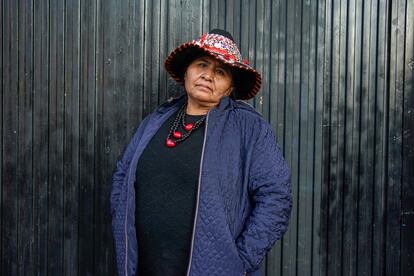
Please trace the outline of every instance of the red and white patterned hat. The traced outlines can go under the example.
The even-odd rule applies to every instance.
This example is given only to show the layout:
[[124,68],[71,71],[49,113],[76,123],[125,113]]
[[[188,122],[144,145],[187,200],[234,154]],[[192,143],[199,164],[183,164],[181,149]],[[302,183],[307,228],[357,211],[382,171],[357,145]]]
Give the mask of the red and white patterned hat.
[[260,73],[250,66],[247,60],[243,60],[241,56],[240,51],[230,34],[225,31],[216,29],[202,35],[202,37],[181,45],[174,49],[168,56],[165,61],[165,68],[174,80],[181,84],[184,84],[184,74],[186,69],[191,62],[197,58],[204,55],[208,55],[213,57],[229,66],[233,72],[236,72],[234,80],[235,81],[236,91],[235,97],[238,99],[247,100],[253,98],[258,92],[260,88],[262,80]]

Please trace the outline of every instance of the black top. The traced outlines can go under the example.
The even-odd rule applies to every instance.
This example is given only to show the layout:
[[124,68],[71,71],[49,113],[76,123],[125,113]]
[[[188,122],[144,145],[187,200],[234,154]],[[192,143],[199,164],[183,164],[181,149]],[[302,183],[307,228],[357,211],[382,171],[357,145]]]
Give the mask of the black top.
[[[163,124],[144,150],[137,165],[136,178],[136,223],[138,247],[138,272],[140,276],[167,275],[185,275],[188,264],[190,251],[198,183],[202,147],[204,139],[204,124],[197,129],[185,140],[172,149],[165,146],[166,139],[177,113],[175,113]],[[186,123],[193,123],[203,117],[186,115]],[[181,128],[181,133],[186,132]]]

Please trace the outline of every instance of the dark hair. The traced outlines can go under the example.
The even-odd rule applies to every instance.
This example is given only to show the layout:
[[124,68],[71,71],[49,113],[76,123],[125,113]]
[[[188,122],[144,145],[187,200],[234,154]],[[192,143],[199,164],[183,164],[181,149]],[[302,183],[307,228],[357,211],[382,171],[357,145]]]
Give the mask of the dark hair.
[[189,55],[186,61],[185,62],[185,66],[184,64],[182,72],[180,72],[180,77],[183,81],[186,72],[190,64],[197,59],[203,56],[208,56],[205,52],[201,51],[195,53],[190,56]]
[[230,95],[231,98],[236,99],[237,97],[237,91],[236,87],[239,87],[240,83],[239,85],[240,78],[239,73],[235,70],[231,70],[232,78],[232,87],[233,87],[232,91]]
[[228,32],[224,30],[218,29],[213,29],[208,32],[211,34],[216,34],[221,35],[233,41],[234,42],[235,42],[231,34]]

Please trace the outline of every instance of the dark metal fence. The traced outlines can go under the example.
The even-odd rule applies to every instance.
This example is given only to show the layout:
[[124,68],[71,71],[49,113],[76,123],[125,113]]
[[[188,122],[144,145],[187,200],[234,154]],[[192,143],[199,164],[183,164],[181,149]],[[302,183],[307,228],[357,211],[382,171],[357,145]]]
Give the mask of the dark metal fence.
[[242,52],[263,75],[264,81],[260,94],[251,102],[273,126],[292,171],[294,206],[289,231],[267,256],[262,275],[414,275],[414,87],[414,1],[257,0],[253,1],[185,0],[154,1],[146,0],[43,1],[3,0],[0,5],[1,146],[0,150],[1,250],[0,275],[114,275],[115,269],[108,200],[115,163],[142,118],[170,96],[182,93],[167,76],[163,68],[163,60],[174,47],[216,26],[231,31]]

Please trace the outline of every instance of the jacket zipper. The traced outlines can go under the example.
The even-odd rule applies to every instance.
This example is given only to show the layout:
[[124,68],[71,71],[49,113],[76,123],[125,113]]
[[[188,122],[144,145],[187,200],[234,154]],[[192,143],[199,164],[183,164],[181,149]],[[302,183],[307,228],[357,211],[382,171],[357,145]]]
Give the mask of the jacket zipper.
[[204,138],[201,157],[198,184],[196,207],[194,219],[192,235],[190,251],[190,257],[186,275],[189,276],[191,268],[193,251],[194,245],[194,241],[196,225],[198,212],[199,205],[199,201],[200,193],[202,169],[203,167],[204,154],[206,139],[207,134],[208,130],[208,123],[209,115],[210,111],[209,110],[206,116],[205,129]]

